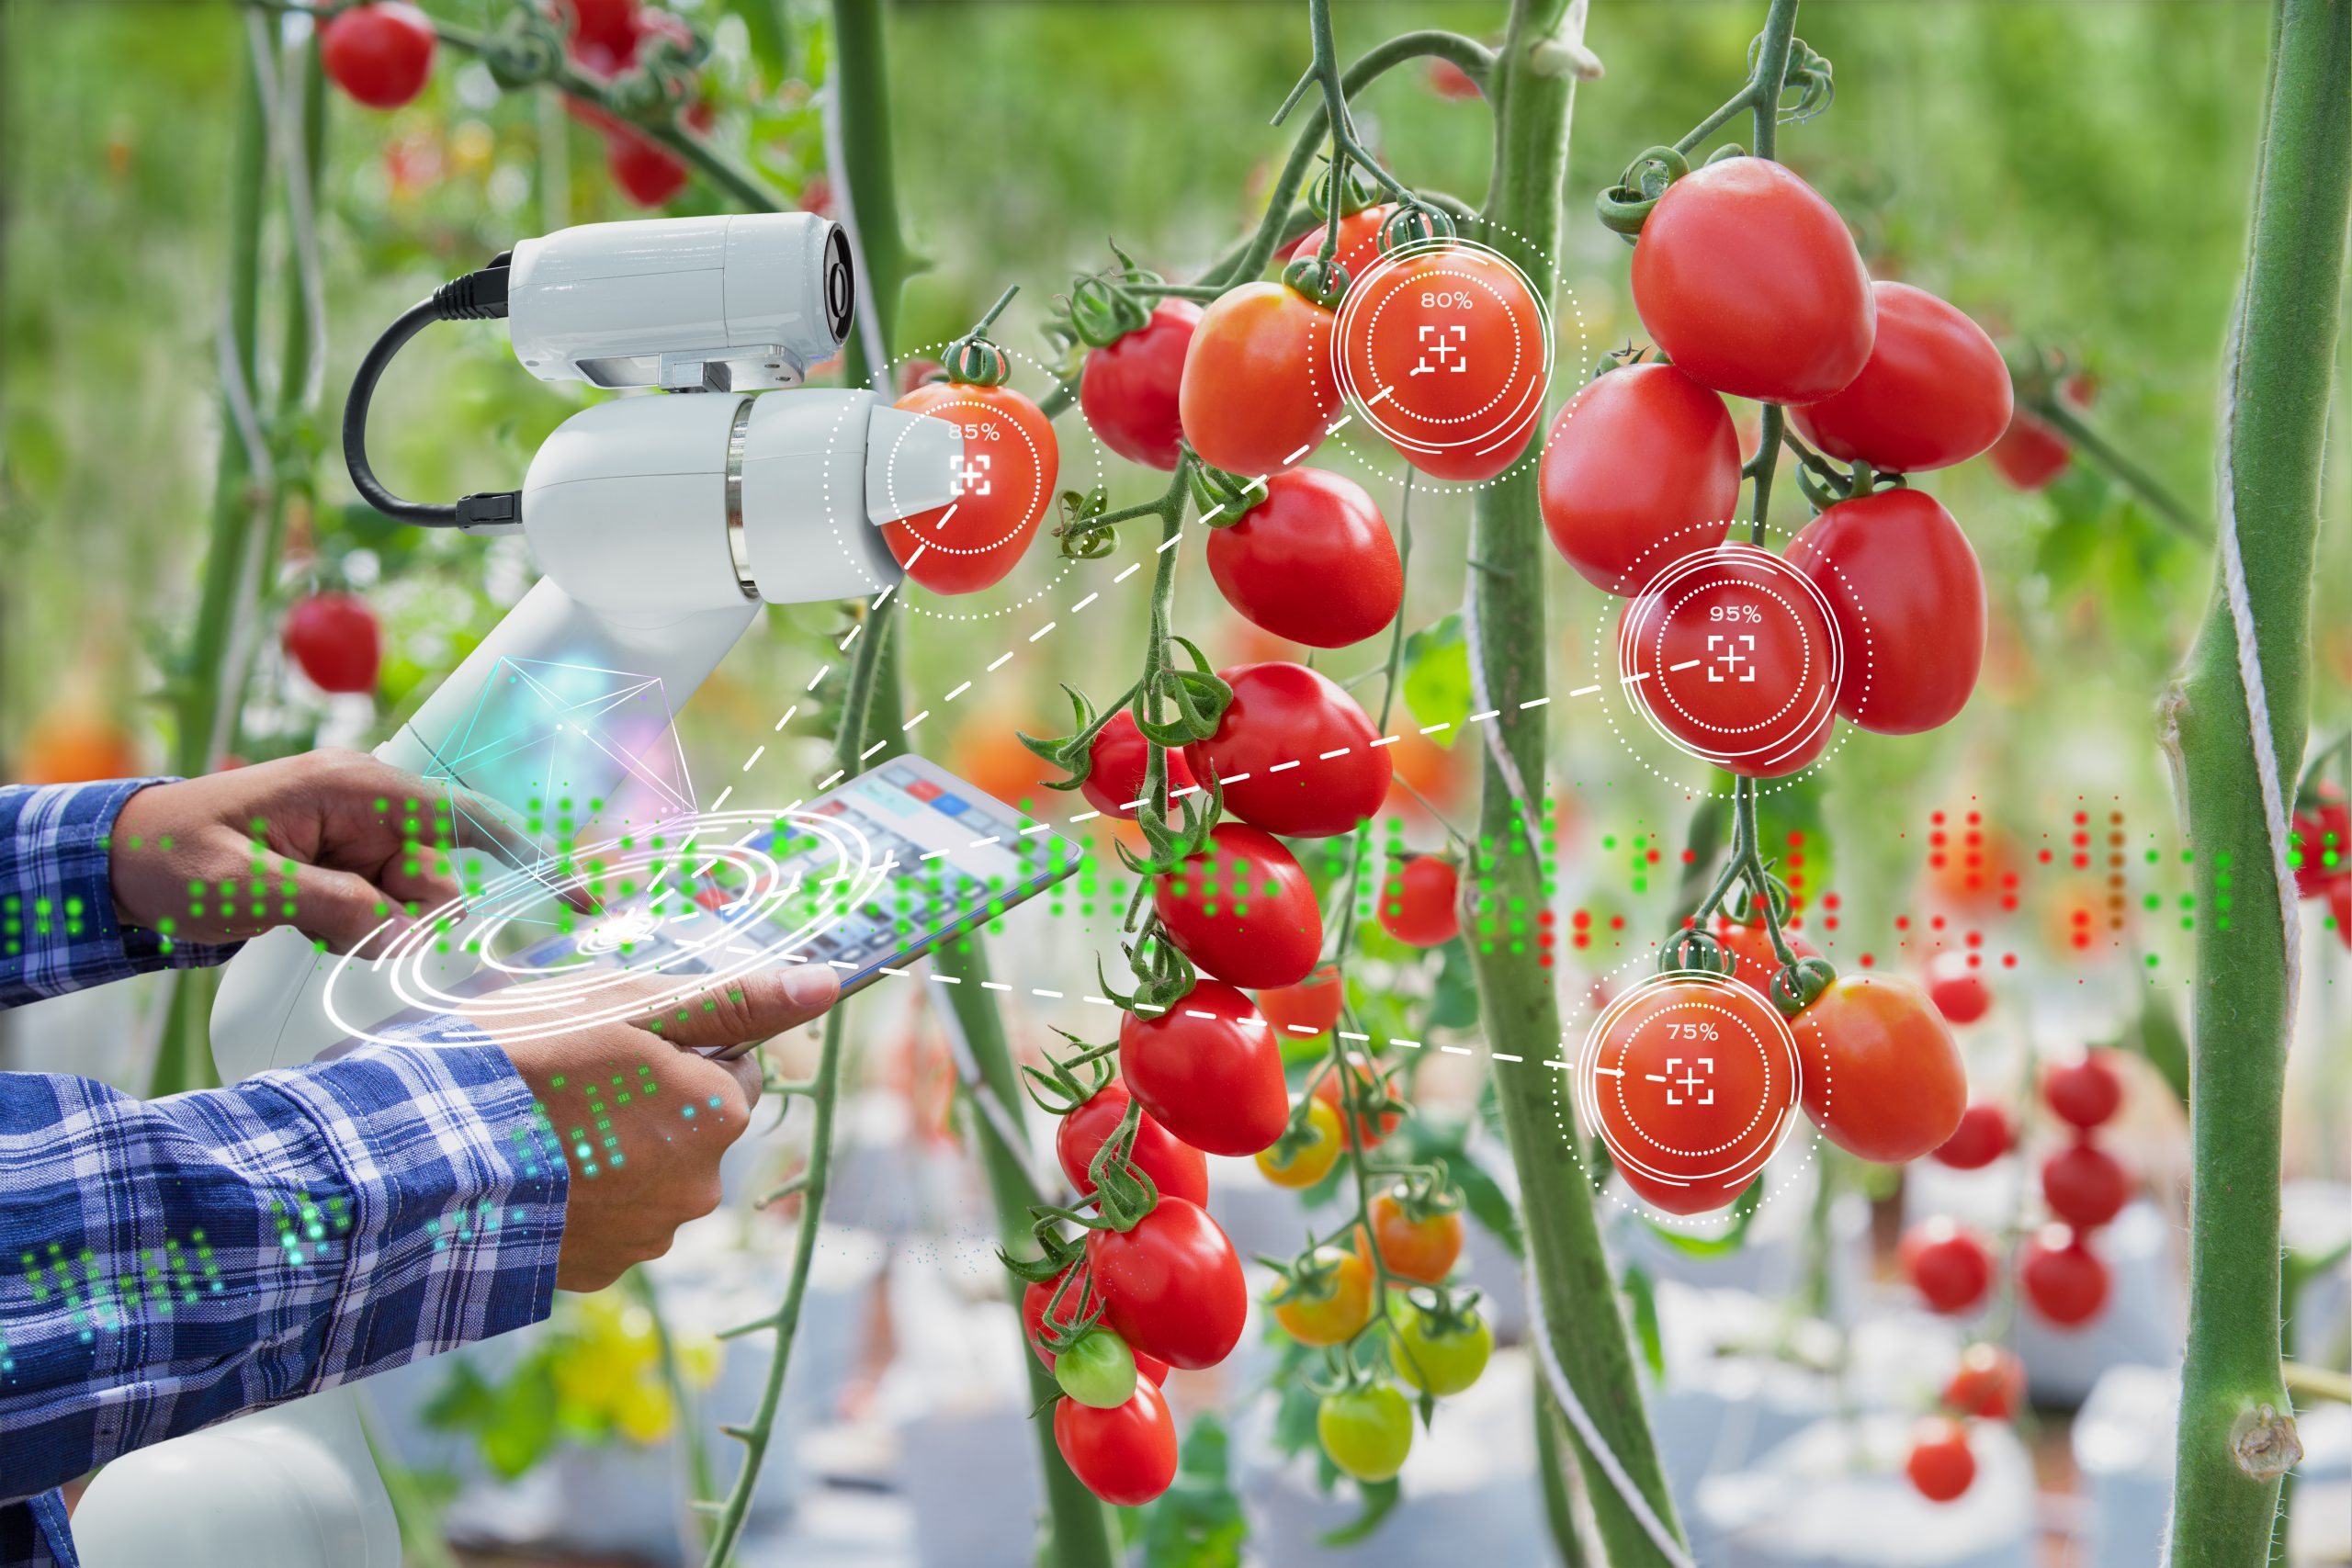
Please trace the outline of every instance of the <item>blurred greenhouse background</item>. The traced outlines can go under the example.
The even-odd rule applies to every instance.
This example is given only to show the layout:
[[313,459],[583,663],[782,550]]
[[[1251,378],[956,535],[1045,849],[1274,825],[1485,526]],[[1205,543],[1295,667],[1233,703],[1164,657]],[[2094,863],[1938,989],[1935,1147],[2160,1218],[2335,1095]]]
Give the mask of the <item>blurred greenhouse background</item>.
[[[2045,491],[2018,492],[1977,462],[1932,479],[1984,561],[1994,630],[1975,702],[1942,730],[1848,748],[1823,781],[1766,798],[1766,828],[1802,856],[1814,939],[1837,960],[1917,967],[1965,927],[2015,958],[1993,1016],[1961,1032],[1975,1079],[2013,1084],[2088,1043],[2124,1047],[2130,1100],[2114,1136],[2142,1190],[2111,1234],[2117,1304],[2090,1332],[2064,1336],[1995,1307],[2030,1373],[2037,1407],[1962,1505],[1929,1518],[1874,1458],[1958,1351],[1956,1325],[1917,1308],[1890,1245],[1907,1222],[1939,1213],[2014,1227],[2025,1167],[1884,1179],[1849,1160],[1834,1202],[1781,1194],[1728,1257],[1680,1251],[1604,1204],[1604,1231],[1647,1282],[1648,1391],[1670,1474],[1709,1566],[2148,1564],[2169,1476],[2188,1153],[2178,1089],[2192,910],[2154,705],[2206,605],[2211,527],[2177,527],[2098,467],[2079,461]],[[234,150],[248,29],[308,24],[214,0],[5,0],[0,196],[0,758],[12,780],[172,771],[187,750],[165,696],[187,669],[220,452]],[[1799,31],[1837,66],[1835,109],[1782,135],[1781,153],[1852,220],[1871,270],[1948,297],[2001,337],[2064,349],[2096,382],[2095,423],[2200,520],[2211,513],[2218,360],[2243,258],[2271,11],[2251,0],[1814,0]],[[1052,301],[1118,245],[1172,276],[1190,276],[1255,220],[1293,134],[1266,124],[1307,60],[1304,0],[896,0],[887,32],[900,208],[929,269],[909,286],[894,356],[935,356],[1010,284],[1022,290],[995,333],[1042,394]],[[522,545],[401,528],[358,505],[334,454],[344,389],[382,325],[440,282],[553,227],[641,215],[612,185],[596,135],[548,94],[503,93],[483,64],[447,53],[421,99],[384,114],[329,94],[316,220],[326,355],[315,430],[285,516],[285,563],[238,630],[254,670],[233,743],[204,766],[384,738],[531,582]],[[1015,1336],[935,1014],[886,987],[858,1006],[845,1149],[786,1418],[745,1562],[1017,1568],[1034,1560],[1036,1485]],[[678,1419],[634,1294],[565,1305],[552,1325],[383,1380],[376,1419],[410,1523],[440,1517],[465,1561],[682,1562],[693,1468],[735,1463],[713,1434],[756,1385],[765,1351],[707,1337],[769,1305],[792,1219],[739,1205],[701,1224],[653,1274],[704,1406]],[[1545,1561],[1521,1289],[1505,1242],[1473,1224],[1472,1277],[1488,1292],[1503,1350],[1476,1395],[1447,1406],[1391,1515],[1351,1546],[1316,1542],[1357,1512],[1301,1450],[1278,1350],[1253,1329],[1234,1363],[1170,1385],[1182,1419],[1216,1413],[1219,1470],[1138,1529],[1152,1564]],[[1639,339],[1622,243],[1590,205],[1634,153],[1702,118],[1743,78],[1760,0],[1593,0],[1586,40],[1606,68],[1575,100],[1554,404],[1605,351]],[[1596,726],[1555,718],[1562,993],[1580,1031],[1594,977],[1637,973],[1671,902],[1690,803]],[[539,440],[594,394],[534,381],[493,323],[441,329],[410,349],[376,405],[376,465],[404,493],[440,496],[514,485]],[[2300,1355],[2341,1375],[2350,1357],[2342,1243],[2352,1231],[2352,966],[2333,919],[2312,903],[2288,1120],[2290,1247],[2334,1263],[2290,1311]],[[779,80],[763,74],[738,5],[673,0],[716,43],[719,130],[786,201],[824,202],[825,8],[792,0]],[[1067,728],[1062,681],[1107,698],[1097,647],[1065,634],[926,730],[926,753],[1005,799],[1046,802],[1046,769],[1012,738]],[[724,780],[828,657],[844,625],[830,605],[767,611],[680,720],[697,778]],[[0,1020],[0,1065],[152,1083],[163,991],[141,983]],[[1493,138],[1489,115],[1404,69],[1361,100],[1366,141],[1410,182],[1478,202]],[[1096,569],[1039,548],[984,603],[918,599],[903,629],[909,689],[935,695],[1032,628],[1025,604]],[[999,963],[1071,994],[1007,1002],[1017,1051],[1102,1026],[1075,1002],[1117,931],[1117,893],[1100,906],[1009,918]],[[2352,464],[2343,459],[2344,344],[2320,542],[2313,750],[2352,725]],[[322,693],[278,647],[287,606],[321,588],[358,593],[384,626],[375,694]],[[2352,1421],[2324,1402],[2305,1423],[2296,1561],[2352,1562]],[[1480,1068],[1432,1055],[1414,1089],[1434,1141],[1504,1207],[1510,1164],[1480,1113]],[[1434,623],[1463,601],[1467,491],[1418,490],[1406,626]],[[1417,26],[1498,34],[1499,0],[1351,0],[1336,7],[1341,55]],[[263,227],[258,401],[281,406],[279,344],[311,308],[288,261],[300,237],[277,218]],[[1244,1256],[1294,1247],[1301,1214],[1242,1161],[1216,1161],[1217,1209]],[[1606,598],[1546,556],[1555,686],[1583,680]],[[796,798],[831,769],[832,714],[812,700],[774,742],[758,787]],[[1108,481],[1114,506],[1157,495],[1161,478],[1102,457],[1074,410],[1061,418],[1064,486]],[[1220,663],[1263,647],[1186,554],[1176,599]],[[1439,810],[1472,809],[1475,758],[1415,738],[1397,767]],[[1325,452],[1396,513],[1396,457],[1360,429]],[[2012,899],[1962,884],[1944,839],[1981,821],[1987,863],[2018,874]],[[775,1139],[736,1150],[747,1193],[798,1158],[799,1109]],[[1423,990],[1461,985],[1373,931],[1368,952]],[[435,18],[488,27],[506,0],[428,0]],[[1371,642],[1317,662],[1343,680],[1381,662]],[[666,211],[727,210],[719,192],[691,184]],[[2129,857],[2127,898],[2105,881],[2109,828]],[[1430,818],[1403,802],[1403,839],[1436,848]],[[451,1560],[412,1528],[412,1562]]]

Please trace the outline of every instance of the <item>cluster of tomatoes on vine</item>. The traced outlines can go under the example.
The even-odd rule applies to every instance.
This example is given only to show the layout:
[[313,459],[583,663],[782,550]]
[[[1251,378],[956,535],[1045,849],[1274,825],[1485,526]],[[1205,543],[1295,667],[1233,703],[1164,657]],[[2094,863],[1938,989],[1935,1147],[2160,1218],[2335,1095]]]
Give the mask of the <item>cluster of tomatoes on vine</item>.
[[[2133,1190],[2130,1175],[2095,1136],[2120,1107],[2124,1086],[2106,1052],[2095,1050],[2045,1073],[2040,1089],[2046,1107],[2072,1135],[2040,1166],[2040,1187],[2050,1220],[2027,1239],[2017,1260],[2017,1281],[2023,1304],[2054,1328],[2075,1330],[2098,1316],[2111,1292],[2110,1269],[2090,1245],[2090,1237],[2121,1211]],[[1917,1487],[1930,1499],[1947,1502],[1965,1493],[1975,1475],[1964,1423],[1971,1418],[2007,1420],[2023,1404],[2024,1373],[2014,1354],[1988,1342],[1971,1344],[1943,1395],[1944,1413],[1922,1420],[1906,1469]],[[1925,1303],[1941,1314],[1968,1317],[1984,1308],[1992,1294],[1996,1265],[1990,1247],[1974,1231],[1939,1216],[1914,1227],[1903,1237],[1899,1254],[1906,1275]],[[1952,1136],[1935,1152],[1938,1161],[1957,1169],[1982,1169],[2018,1146],[2009,1114],[1995,1102],[1972,1103]]]
[[[640,70],[659,85],[661,96],[695,132],[709,130],[714,112],[695,86],[692,71],[707,53],[707,42],[676,14],[633,0],[551,0],[550,8],[534,15],[560,36],[565,55],[581,73],[606,84]],[[401,0],[372,0],[334,10],[321,28],[322,64],[329,78],[357,102],[379,109],[399,108],[416,98],[430,77],[438,40],[427,16]],[[632,202],[648,208],[664,205],[683,189],[690,176],[684,164],[655,141],[596,105],[568,96],[567,110],[605,139],[607,169],[616,187]]]

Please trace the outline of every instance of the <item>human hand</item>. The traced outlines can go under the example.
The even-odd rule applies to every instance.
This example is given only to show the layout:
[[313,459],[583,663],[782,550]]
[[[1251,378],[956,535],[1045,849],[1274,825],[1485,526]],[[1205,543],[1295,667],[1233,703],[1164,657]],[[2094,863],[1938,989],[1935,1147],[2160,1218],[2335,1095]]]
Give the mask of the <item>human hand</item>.
[[119,920],[184,941],[219,942],[249,938],[275,926],[292,925],[334,950],[376,952],[411,917],[457,899],[460,891],[448,853],[458,847],[484,851],[511,864],[529,865],[538,855],[535,846],[499,827],[492,812],[450,812],[443,788],[358,752],[322,750],[141,790],[125,802],[114,828],[109,873]]
[[631,995],[649,1010],[629,1019],[562,1029],[567,1009],[515,1011],[512,1002],[537,988],[526,985],[503,993],[494,1026],[503,1046],[542,1107],[571,1171],[556,1279],[559,1289],[584,1292],[603,1289],[631,1266],[666,1254],[679,1225],[715,1211],[720,1201],[719,1156],[747,1129],[763,1081],[757,1052],[721,1063],[698,1053],[764,1040],[821,1015],[837,998],[837,981],[830,968],[810,965],[756,973],[677,999],[677,981],[648,976],[618,982],[614,995]]

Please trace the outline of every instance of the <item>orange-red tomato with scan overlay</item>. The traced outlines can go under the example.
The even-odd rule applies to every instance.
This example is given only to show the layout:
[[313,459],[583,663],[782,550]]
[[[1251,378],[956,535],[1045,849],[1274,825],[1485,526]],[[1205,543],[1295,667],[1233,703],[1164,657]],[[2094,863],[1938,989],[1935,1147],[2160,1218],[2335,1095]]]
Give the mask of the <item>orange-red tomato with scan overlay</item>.
[[1025,552],[1051,498],[1058,473],[1058,446],[1053,428],[1033,400],[1011,387],[931,382],[899,398],[896,407],[957,424],[963,431],[965,451],[956,497],[948,504],[882,526],[885,542],[913,581],[943,595],[969,593],[992,586],[1010,573]]
[[1798,1091],[1782,1030],[1769,1003],[1743,985],[1663,979],[1631,993],[1605,1015],[1589,1076],[1579,1067],[1579,1094],[1587,1093],[1616,1169],[1636,1194],[1661,1210],[1687,1216],[1725,1207],[1754,1180],[1788,1130]]
[[1340,308],[1337,330],[1346,387],[1379,429],[1415,468],[1436,478],[1459,481],[1483,481],[1504,471],[1520,457],[1538,426],[1548,379],[1548,348],[1538,302],[1517,269],[1490,251],[1453,242],[1402,251],[1351,284]]

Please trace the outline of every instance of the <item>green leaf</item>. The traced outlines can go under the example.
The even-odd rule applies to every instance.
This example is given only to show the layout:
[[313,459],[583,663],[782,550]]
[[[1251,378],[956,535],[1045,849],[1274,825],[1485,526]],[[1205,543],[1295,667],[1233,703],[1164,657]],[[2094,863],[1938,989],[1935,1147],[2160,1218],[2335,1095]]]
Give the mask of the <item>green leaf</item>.
[[1168,1491],[1144,1509],[1140,1534],[1145,1568],[1239,1568],[1249,1529],[1239,1501],[1231,1485],[1228,1432],[1216,1414],[1204,1412],[1195,1419],[1182,1442],[1176,1478]]
[[1760,1174],[1740,1195],[1730,1211],[1731,1222],[1724,1233],[1712,1236],[1694,1235],[1662,1224],[1644,1215],[1644,1222],[1657,1240],[1688,1258],[1709,1258],[1724,1257],[1741,1250],[1760,1204],[1764,1179]]
[[[1457,727],[1472,709],[1472,684],[1468,652],[1459,614],[1451,614],[1408,636],[1403,652],[1402,696],[1414,718],[1423,727],[1442,723]],[[1459,729],[1450,728],[1430,737],[1442,746],[1451,747]]]
[[1476,1026],[1479,1014],[1475,974],[1464,942],[1458,936],[1445,943],[1441,952],[1441,963],[1425,1031],[1445,1028],[1465,1029]]
[[2189,1100],[2189,1055],[2188,1040],[2167,993],[2154,987],[2144,988],[2140,1013],[2129,1033],[2129,1043],[2156,1068],[2185,1108]]
[[1401,1502],[1401,1487],[1394,1479],[1385,1482],[1355,1483],[1363,1501],[1363,1511],[1353,1521],[1321,1535],[1318,1540],[1326,1548],[1339,1549],[1353,1545],[1369,1538]]
[[790,53],[776,0],[725,0],[725,10],[742,18],[747,29],[752,57],[763,83],[771,90],[784,80]]
[[1665,1369],[1654,1281],[1649,1274],[1638,1266],[1627,1265],[1621,1279],[1621,1288],[1627,1300],[1631,1321],[1645,1360],[1654,1377],[1663,1381]]

